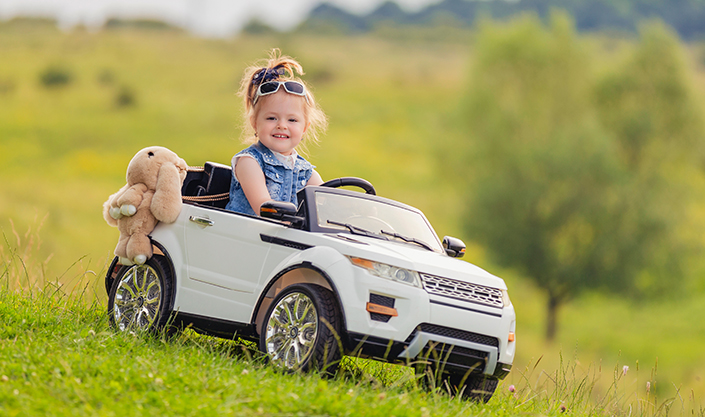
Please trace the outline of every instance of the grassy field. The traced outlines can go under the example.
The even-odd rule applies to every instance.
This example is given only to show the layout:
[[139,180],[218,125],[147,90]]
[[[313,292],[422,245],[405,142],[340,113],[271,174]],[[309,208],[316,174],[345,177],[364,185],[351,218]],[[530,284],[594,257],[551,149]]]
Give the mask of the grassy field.
[[[2,272],[0,380],[0,400],[9,415],[27,408],[37,414],[139,415],[138,406],[168,414],[349,414],[354,415],[369,404],[380,404],[379,415],[530,414],[556,414],[563,403],[576,414],[660,414],[658,404],[672,404],[671,414],[702,414],[705,391],[705,322],[705,295],[700,291],[681,298],[639,303],[602,295],[584,296],[562,309],[559,339],[550,345],[543,342],[544,298],[539,291],[514,272],[489,265],[481,248],[459,232],[463,211],[453,183],[432,156],[439,141],[460,140],[467,132],[458,127],[456,110],[472,56],[470,36],[436,40],[366,37],[324,38],[297,36],[241,37],[231,40],[204,40],[166,31],[59,32],[54,27],[15,22],[0,24],[0,208]],[[301,61],[318,98],[330,118],[330,127],[319,146],[311,146],[308,155],[323,177],[358,176],[370,180],[381,194],[423,209],[440,235],[456,235],[469,243],[467,259],[506,279],[517,312],[518,354],[513,371],[487,408],[420,391],[411,378],[398,382],[384,371],[356,372],[338,382],[322,381],[316,377],[279,375],[256,360],[233,352],[240,348],[188,334],[176,341],[111,334],[101,313],[106,300],[101,280],[118,235],[116,230],[106,225],[101,215],[101,203],[124,183],[125,166],[136,151],[151,144],[169,147],[194,166],[207,160],[225,163],[240,149],[240,100],[235,95],[243,68],[276,46]],[[45,87],[41,75],[53,69],[71,75],[69,84]],[[38,294],[56,291],[73,296],[47,300]],[[701,92],[705,91],[702,71],[693,74]],[[260,398],[286,398],[261,405]],[[8,289],[21,289],[24,295],[7,294]],[[703,64],[694,58],[694,69]]]
[[424,387],[410,368],[354,358],[345,358],[336,377],[323,377],[317,374],[286,374],[271,368],[250,343],[205,337],[188,330],[174,336],[126,333],[117,333],[109,326],[103,302],[90,300],[100,291],[100,283],[91,273],[75,279],[71,290],[57,282],[44,282],[34,279],[43,263],[33,259],[27,245],[21,244],[19,248],[0,246],[3,264],[0,278],[0,415],[7,416],[116,416],[166,415],[183,416],[229,415],[294,416],[438,416],[483,415],[506,416],[527,415],[624,416],[703,415],[704,410],[694,395],[678,395],[664,398],[657,392],[660,381],[649,367],[629,369],[620,364],[582,363],[579,359],[558,353],[553,359],[549,349],[540,357],[523,365],[519,359],[509,378],[502,383],[488,404],[479,404],[454,398],[452,388],[445,386]]
[[[612,381],[608,390],[598,390],[596,382],[602,372],[596,369],[585,372],[573,361],[561,362],[555,371],[542,371],[538,363],[513,371],[517,384],[505,381],[487,405],[464,401],[452,396],[453,390],[445,386],[422,387],[419,377],[410,368],[347,357],[335,377],[323,377],[317,374],[285,374],[269,366],[251,344],[200,336],[189,330],[174,336],[127,333],[117,333],[109,327],[103,304],[85,302],[93,280],[89,277],[80,280],[79,291],[68,293],[53,284],[33,281],[28,270],[34,264],[19,252],[11,252],[0,277],[0,398],[0,416],[117,416],[165,415],[192,416],[222,415],[229,416],[363,416],[558,415],[597,416],[620,415],[665,415],[676,405],[672,399],[659,400],[655,393],[634,393],[624,370],[619,367],[609,373]],[[23,281],[31,287],[42,286],[41,290],[12,291],[10,287],[14,281]],[[690,401],[677,408],[680,414],[703,411]]]

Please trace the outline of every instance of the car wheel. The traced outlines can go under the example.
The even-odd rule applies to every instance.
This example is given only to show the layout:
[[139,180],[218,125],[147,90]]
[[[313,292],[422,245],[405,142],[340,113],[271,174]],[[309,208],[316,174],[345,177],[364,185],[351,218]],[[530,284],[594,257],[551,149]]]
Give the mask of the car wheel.
[[162,329],[167,323],[171,309],[172,289],[172,277],[166,259],[160,256],[154,256],[142,265],[135,265],[121,268],[111,288],[108,301],[108,311],[111,324],[119,331],[128,331],[143,330],[152,331]]
[[335,373],[342,355],[340,335],[341,320],[338,306],[334,294],[329,290],[318,285],[306,284],[296,284],[284,289],[277,295],[268,309],[260,336],[260,348],[274,365],[289,371],[307,371],[315,368],[329,374]]
[[463,398],[480,402],[488,402],[494,393],[498,384],[498,380],[494,378],[489,378],[483,375],[469,375],[466,379],[464,374],[456,374],[452,373],[445,376],[444,379],[450,386],[453,392],[461,392]]

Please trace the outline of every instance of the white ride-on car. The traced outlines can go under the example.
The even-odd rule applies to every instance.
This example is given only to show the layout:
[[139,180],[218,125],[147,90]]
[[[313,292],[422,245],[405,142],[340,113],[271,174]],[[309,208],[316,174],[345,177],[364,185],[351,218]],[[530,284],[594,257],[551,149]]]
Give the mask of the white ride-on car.
[[[224,210],[232,174],[229,166],[207,162],[202,169],[189,171],[181,191],[185,202],[176,223],[157,225],[151,236],[155,255],[143,265],[123,266],[114,258],[105,279],[111,323],[119,330],[190,327],[200,333],[227,338],[238,337],[259,342],[259,347],[272,363],[289,370],[319,369],[329,373],[335,370],[343,354],[429,368],[425,371],[458,390],[464,397],[488,401],[500,380],[509,373],[515,354],[515,314],[503,280],[459,258],[466,249],[460,240],[448,237],[440,240],[421,211],[407,205],[377,196],[370,182],[356,178],[341,178],[317,187],[308,186],[298,194],[299,204],[274,202],[263,205],[260,218]],[[366,193],[339,188],[343,186],[358,186]]]

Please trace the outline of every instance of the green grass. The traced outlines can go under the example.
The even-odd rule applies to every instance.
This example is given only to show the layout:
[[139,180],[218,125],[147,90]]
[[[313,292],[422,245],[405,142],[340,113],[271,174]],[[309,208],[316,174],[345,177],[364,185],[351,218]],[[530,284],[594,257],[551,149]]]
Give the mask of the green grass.
[[[0,250],[0,416],[135,415],[269,415],[372,416],[493,415],[499,416],[542,415],[605,416],[610,415],[705,415],[705,411],[697,400],[681,393],[665,398],[659,392],[656,372],[637,368],[625,372],[621,364],[582,363],[575,357],[566,360],[559,350],[556,365],[542,356],[523,365],[519,359],[511,374],[500,386],[488,404],[479,404],[454,397],[452,387],[432,385],[424,388],[421,375],[415,375],[412,368],[355,358],[345,358],[337,375],[331,378],[315,374],[285,374],[267,363],[252,343],[201,336],[190,330],[174,335],[118,332],[109,326],[104,303],[101,299],[103,271],[87,271],[64,281],[41,274],[46,263],[35,258],[36,237],[32,232],[7,238]],[[638,385],[648,382],[654,389],[647,391]]]
[[[315,374],[285,374],[267,364],[249,344],[200,336],[188,330],[171,339],[162,335],[119,333],[110,328],[103,306],[96,304],[86,305],[82,298],[55,291],[16,292],[8,290],[6,274],[0,298],[0,413],[4,416],[29,415],[55,416],[74,415],[100,416],[165,415],[307,415],[423,416],[440,415],[561,415],[566,408],[573,415],[626,415],[623,383],[619,374],[615,377],[613,390],[602,394],[597,403],[592,401],[594,382],[591,374],[576,375],[574,365],[565,365],[553,375],[535,375],[537,368],[520,371],[523,381],[511,389],[507,384],[500,385],[498,392],[488,404],[478,404],[451,397],[444,386],[432,391],[424,390],[410,369],[357,359],[345,359],[336,378],[325,378]],[[643,396],[639,415],[658,415],[654,398]]]
[[[139,406],[163,415],[250,414],[260,414],[441,415],[477,414],[508,415],[558,415],[562,404],[574,415],[661,415],[670,403],[670,415],[701,414],[705,388],[705,322],[702,278],[695,276],[692,293],[680,298],[639,303],[602,295],[587,295],[567,305],[562,311],[558,341],[549,345],[543,341],[544,295],[515,272],[489,265],[481,247],[458,231],[464,211],[453,180],[433,157],[438,142],[460,140],[469,133],[459,127],[456,111],[473,53],[467,37],[411,41],[398,38],[285,36],[245,37],[224,41],[195,39],[184,34],[126,30],[91,33],[80,31],[67,33],[45,26],[0,24],[0,209],[0,377],[0,414],[69,415],[144,415]],[[225,163],[244,145],[239,142],[240,102],[235,94],[243,68],[276,46],[302,62],[319,101],[330,118],[330,127],[319,145],[310,147],[309,156],[323,177],[358,176],[371,180],[380,194],[422,208],[440,234],[462,237],[469,245],[466,259],[506,279],[517,313],[517,356],[513,370],[488,405],[473,405],[422,390],[398,368],[363,361],[351,364],[346,374],[330,381],[311,376],[279,374],[256,358],[241,354],[239,345],[186,333],[175,340],[114,334],[103,316],[107,298],[101,281],[119,234],[101,219],[102,202],[124,184],[125,166],[137,150],[150,145],[168,146],[194,166],[209,160]],[[72,83],[51,88],[41,86],[42,71],[58,66],[72,73]],[[134,93],[135,105],[120,107],[114,101],[124,86]],[[705,91],[701,64],[695,63],[698,91]],[[624,365],[631,367],[626,376],[620,376]]]
[[172,340],[144,335],[114,333],[108,328],[102,309],[96,307],[70,306],[63,302],[4,294],[3,298],[2,359],[0,366],[0,413],[6,415],[247,415],[355,415],[357,410],[363,408],[371,415],[407,415],[407,407],[419,416],[423,408],[439,413],[459,414],[470,406],[444,397],[417,393],[401,388],[390,388],[380,392],[373,387],[380,384],[372,378],[350,381],[343,379],[331,381],[312,375],[288,375],[280,373],[240,350],[240,345],[197,336],[190,332]]

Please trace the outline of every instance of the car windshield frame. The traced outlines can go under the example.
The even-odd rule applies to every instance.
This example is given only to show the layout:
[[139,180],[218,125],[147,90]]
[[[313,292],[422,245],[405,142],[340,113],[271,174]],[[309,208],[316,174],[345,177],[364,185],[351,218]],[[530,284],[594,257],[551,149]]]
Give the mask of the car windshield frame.
[[[437,253],[446,253],[437,234],[428,220],[420,210],[402,203],[382,197],[339,188],[312,186],[306,186],[299,194],[300,207],[298,213],[306,218],[304,229],[311,232],[324,233],[343,233],[371,237],[416,247],[422,250],[431,250]],[[318,192],[322,195],[330,195],[332,199],[354,198],[362,207],[369,205],[369,207],[383,207],[391,211],[400,210],[396,212],[401,216],[407,216],[415,222],[419,228],[422,224],[427,229],[426,236],[421,237],[415,233],[407,234],[399,230],[384,230],[387,232],[398,233],[407,239],[396,238],[387,233],[382,233],[383,227],[368,228],[363,225],[353,223],[350,228],[345,226],[344,217],[331,219],[339,224],[326,224],[319,219]],[[364,229],[378,236],[373,236],[361,230],[357,231],[350,229]],[[422,240],[423,244],[413,242],[413,239]]]

